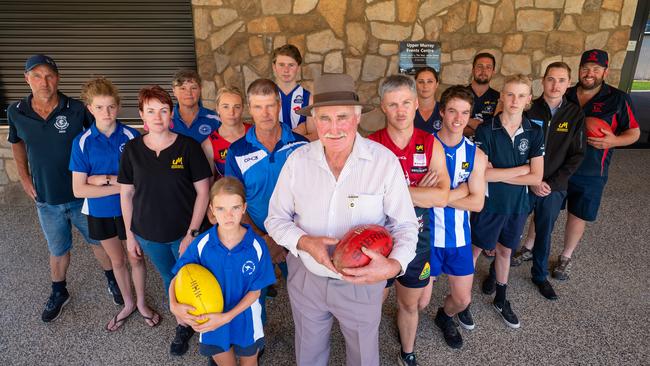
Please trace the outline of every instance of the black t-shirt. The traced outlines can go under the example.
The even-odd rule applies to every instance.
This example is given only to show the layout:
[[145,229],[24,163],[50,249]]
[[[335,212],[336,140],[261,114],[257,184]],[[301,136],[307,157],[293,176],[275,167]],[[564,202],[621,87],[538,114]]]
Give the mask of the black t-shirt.
[[145,145],[142,136],[135,138],[127,143],[122,154],[118,179],[119,183],[132,184],[135,189],[133,200],[133,211],[130,230],[142,238],[156,242],[165,243],[177,240],[185,235],[190,225],[196,194],[193,183],[211,176],[211,168],[199,144],[191,138],[178,134],[173,144],[161,151],[159,156]]

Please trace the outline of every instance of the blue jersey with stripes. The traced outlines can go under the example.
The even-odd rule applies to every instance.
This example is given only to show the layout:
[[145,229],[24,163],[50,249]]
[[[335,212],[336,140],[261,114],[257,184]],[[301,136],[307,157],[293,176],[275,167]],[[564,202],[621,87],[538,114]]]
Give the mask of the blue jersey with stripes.
[[[260,290],[276,282],[273,267],[267,247],[263,239],[256,235],[249,225],[243,225],[247,230],[241,242],[231,249],[227,248],[219,239],[216,225],[196,238],[177,261],[172,271],[175,276],[185,264],[198,264],[208,269],[215,277],[220,285],[223,295],[225,313],[235,307],[248,292]],[[217,346],[227,351],[233,345],[244,347],[250,346],[264,336],[261,314],[262,310],[260,301],[258,298],[251,306],[236,316],[231,321],[212,331],[200,333],[200,343]]]
[[[85,173],[89,176],[98,175],[118,175],[120,159],[126,143],[141,134],[137,130],[117,122],[114,132],[108,137],[101,133],[94,124],[87,130],[78,135],[73,142],[69,165],[69,171]],[[102,218],[121,216],[120,194],[106,196],[87,199],[88,209],[87,213],[92,216]]]
[[281,170],[289,155],[296,149],[308,143],[303,136],[293,132],[287,125],[280,124],[282,131],[281,136],[273,151],[269,151],[256,137],[256,126],[251,127],[244,137],[236,141],[231,145],[226,157],[225,172],[227,176],[233,176],[241,181],[246,189],[247,211],[253,222],[259,229],[265,231],[264,222],[268,214],[268,205],[278,179]]
[[174,132],[192,138],[199,143],[202,143],[210,134],[221,126],[221,122],[215,112],[209,109],[205,108],[199,104],[199,110],[191,125],[188,127],[183,121],[180,114],[178,105],[175,106],[173,112],[173,128],[170,129]]
[[294,129],[300,124],[306,122],[306,117],[297,114],[296,111],[309,105],[310,96],[310,92],[298,84],[290,93],[286,94],[281,90],[278,91],[281,99],[281,109],[279,113],[279,120],[284,124],[290,127],[290,129]]
[[[448,206],[443,208],[435,207],[431,208],[432,214],[430,215],[431,241],[433,248],[456,248],[471,244],[471,236],[469,215],[469,211],[461,210]],[[450,177],[450,188],[455,189],[462,183],[467,182],[474,167],[474,161],[476,150],[476,145],[467,138],[463,137],[462,141],[455,146],[448,146],[444,144],[436,134],[436,137],[443,147],[445,152],[447,169]]]

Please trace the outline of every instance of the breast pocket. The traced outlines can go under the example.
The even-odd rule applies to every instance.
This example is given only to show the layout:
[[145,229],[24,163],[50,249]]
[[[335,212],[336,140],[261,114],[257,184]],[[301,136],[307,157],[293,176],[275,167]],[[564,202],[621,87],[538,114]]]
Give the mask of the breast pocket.
[[383,195],[365,194],[360,194],[355,197],[351,198],[350,207],[355,225],[368,224],[375,224],[384,225],[385,217],[383,205]]

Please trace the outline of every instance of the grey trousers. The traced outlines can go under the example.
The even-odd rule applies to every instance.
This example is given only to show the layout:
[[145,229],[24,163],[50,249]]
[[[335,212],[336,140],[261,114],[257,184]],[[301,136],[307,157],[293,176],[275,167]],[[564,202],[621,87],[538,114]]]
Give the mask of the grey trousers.
[[382,296],[386,281],[370,285],[356,285],[340,280],[316,276],[307,270],[300,259],[290,254],[287,257],[288,273],[288,291],[295,328],[296,363],[300,366],[327,366],[329,361],[330,343],[330,334],[334,316],[338,320],[346,345],[346,365],[351,366],[379,366],[378,330],[381,318]]

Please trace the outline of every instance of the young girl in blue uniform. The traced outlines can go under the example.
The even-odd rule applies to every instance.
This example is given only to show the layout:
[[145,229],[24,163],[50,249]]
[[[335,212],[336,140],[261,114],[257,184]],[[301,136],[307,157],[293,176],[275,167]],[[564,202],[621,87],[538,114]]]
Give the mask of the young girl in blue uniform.
[[[200,332],[200,353],[211,358],[219,366],[236,365],[236,356],[240,357],[240,365],[257,365],[257,356],[264,346],[264,337],[261,314],[261,304],[259,300],[261,289],[275,283],[275,276],[266,244],[248,225],[241,223],[246,207],[244,186],[234,177],[224,177],[215,183],[210,191],[210,210],[216,219],[216,225],[196,238],[178,260],[173,270],[174,275],[185,265],[191,263],[200,264],[212,272],[221,286],[224,298],[224,312],[207,314],[196,317],[187,312],[194,309],[190,306],[178,303],[175,296],[175,283],[173,279],[169,289],[170,309],[174,315],[193,327],[195,331]],[[199,325],[197,321],[207,319],[205,323]]]

